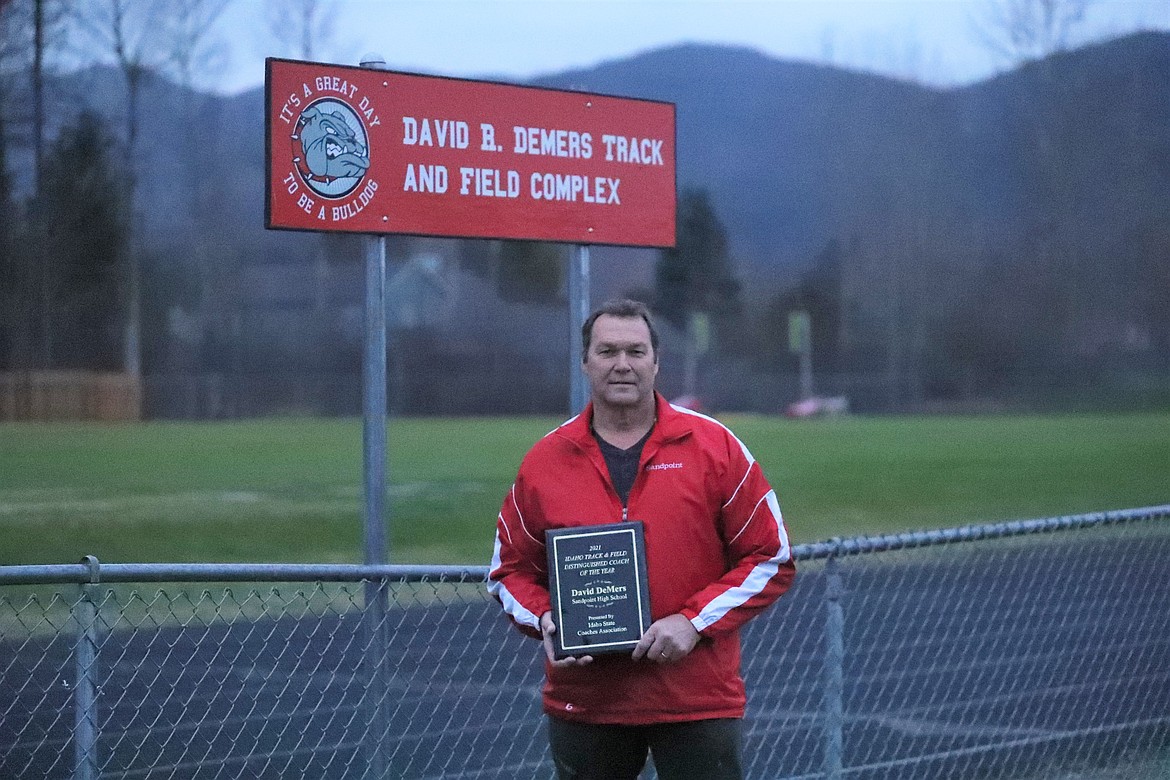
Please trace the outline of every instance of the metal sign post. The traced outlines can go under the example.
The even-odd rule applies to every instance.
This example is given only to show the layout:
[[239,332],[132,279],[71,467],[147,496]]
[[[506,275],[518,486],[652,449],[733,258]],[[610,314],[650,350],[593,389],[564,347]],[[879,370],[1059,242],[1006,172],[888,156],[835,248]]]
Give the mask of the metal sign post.
[[579,245],[572,251],[569,265],[568,278],[569,327],[570,331],[569,368],[570,385],[569,410],[571,415],[579,414],[585,407],[589,399],[589,389],[586,377],[582,369],[582,352],[583,348],[582,327],[589,314],[590,304],[590,251],[588,245]]
[[[363,467],[365,506],[364,530],[365,548],[364,562],[368,565],[380,565],[388,562],[386,526],[387,437],[386,428],[387,395],[386,314],[386,236],[373,236],[366,239],[365,268],[365,349],[363,363]],[[368,682],[368,699],[370,731],[369,766],[372,778],[386,777],[387,764],[383,744],[388,737],[387,699],[389,690],[388,669],[386,655],[389,643],[388,624],[388,586],[384,579],[368,579],[364,584],[365,663]]]
[[365,509],[365,549],[364,562],[368,565],[385,564],[388,560],[385,515],[385,502],[387,473],[386,460],[387,439],[386,430],[387,402],[386,307],[386,236],[373,236],[366,239],[365,266],[365,339],[363,365],[363,454]]
[[[386,238],[384,234],[367,237],[365,251],[365,323],[363,369],[363,475],[365,506],[364,529],[365,565],[380,565],[388,562],[389,553],[386,529],[387,430]],[[365,661],[368,684],[368,701],[370,732],[368,764],[371,776],[378,779],[387,776],[388,764],[384,747],[389,735],[387,710],[389,686],[387,656],[389,640],[387,617],[388,611],[388,587],[385,580],[367,580],[364,585]],[[363,68],[385,69],[384,59],[376,55],[366,55],[361,64]]]

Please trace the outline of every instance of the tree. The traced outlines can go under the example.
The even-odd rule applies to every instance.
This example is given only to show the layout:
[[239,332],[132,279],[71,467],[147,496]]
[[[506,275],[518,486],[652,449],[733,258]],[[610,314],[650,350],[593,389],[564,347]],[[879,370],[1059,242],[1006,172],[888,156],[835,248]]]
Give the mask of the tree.
[[10,157],[9,152],[22,147],[32,152],[31,181],[28,177],[19,185],[8,179],[3,207],[8,243],[0,260],[5,289],[0,292],[0,302],[6,309],[0,317],[5,320],[8,344],[6,357],[11,367],[26,369],[48,365],[51,315],[47,310],[49,298],[49,270],[36,263],[22,234],[26,227],[19,217],[19,202],[26,191],[38,192],[44,175],[45,95],[43,87],[43,74],[47,63],[51,63],[68,44],[65,21],[70,10],[67,0],[0,0],[0,110],[5,126],[0,135],[1,157]]
[[0,73],[10,73],[19,62],[19,67],[23,67],[23,60],[30,49],[33,37],[27,32],[30,22],[28,16],[29,4],[20,0],[0,0],[0,52]]
[[[120,180],[125,204],[131,215],[135,214],[137,190],[138,135],[140,119],[138,104],[145,78],[158,71],[166,61],[167,41],[159,32],[163,27],[170,5],[162,0],[91,0],[82,6],[77,19],[79,31],[95,45],[98,57],[112,57],[123,76],[127,95],[123,145],[123,175]],[[141,237],[137,235],[136,220],[131,216],[124,296],[126,315],[122,346],[122,367],[126,373],[136,377],[141,374],[142,270]]]
[[835,370],[841,367],[842,337],[842,279],[845,251],[839,239],[831,239],[816,257],[810,268],[802,274],[797,285],[776,295],[762,315],[763,354],[771,358],[789,359],[788,320],[789,314],[799,311],[808,312],[812,327],[812,350],[821,369]]
[[5,117],[0,111],[0,263],[9,263],[11,257],[9,252],[11,237],[15,228],[15,210],[11,194],[11,185],[7,169],[6,150],[6,145],[3,141],[5,134]]
[[676,246],[662,251],[656,269],[656,308],[665,319],[686,331],[684,370],[684,394],[696,394],[698,354],[705,349],[711,324],[727,318],[738,311],[739,284],[733,274],[726,230],[716,215],[705,190],[687,189],[679,199],[676,220]]
[[[1024,246],[1027,252],[1016,259],[1023,275],[1047,279],[1053,287],[1043,290],[1053,309],[1048,311],[1043,333],[1050,337],[1047,355],[1065,350],[1095,293],[1087,281],[1089,256],[1073,235],[1082,219],[1080,201],[1083,196],[1080,177],[1078,127],[1083,124],[1082,108],[1067,97],[1072,84],[1058,75],[1054,56],[1073,45],[1092,0],[987,0],[981,38],[989,49],[1014,65],[1031,64],[1021,71],[1021,88],[1016,105],[1022,143],[1020,178],[1029,182],[1031,207],[1025,209]],[[1001,306],[1014,299],[1016,290],[1009,290]],[[997,315],[990,311],[979,316],[992,319]]]
[[[0,111],[9,132],[15,132],[13,119],[19,117],[26,122],[31,118],[26,115],[28,100],[19,93],[25,79],[31,75],[34,82],[37,59],[34,53],[35,44],[39,41],[35,26],[35,10],[40,8],[40,2],[35,0],[9,1],[0,0]],[[34,121],[33,133],[35,153],[34,159],[40,160],[39,142],[41,135],[41,125]],[[0,146],[8,142],[7,134],[0,134]],[[39,106],[39,101],[33,100],[34,105]]]
[[715,213],[706,190],[689,189],[683,192],[678,203],[676,247],[662,250],[656,268],[656,308],[663,317],[677,326],[685,327],[693,313],[704,313],[715,316],[731,314],[738,309],[739,284],[733,274],[726,230]]
[[222,42],[215,34],[216,24],[232,0],[173,0],[173,6],[163,20],[165,26],[162,31],[166,61],[166,70],[173,74],[178,84],[188,90],[195,89],[198,75],[216,71],[223,55]]
[[[42,146],[44,119],[42,76],[46,44],[46,29],[54,30],[61,17],[60,3],[47,0],[0,0],[0,112],[4,113],[10,132],[23,139],[30,138],[34,153],[35,169],[39,178],[40,167],[43,159]],[[18,132],[16,124],[22,125]]]
[[57,140],[45,165],[45,180],[40,194],[33,199],[30,208],[30,243],[36,247],[36,260],[42,267],[54,269],[49,282],[46,315],[52,319],[50,351],[53,365],[60,367],[113,369],[121,365],[120,332],[123,316],[119,307],[110,303],[117,301],[127,259],[128,220],[113,160],[114,141],[99,118],[86,111]]
[[338,13],[338,0],[268,0],[266,6],[269,31],[285,51],[305,61],[323,56],[323,50],[331,44],[334,34],[334,22]]
[[33,37],[30,31],[29,5],[22,2],[0,2],[0,368],[25,369],[32,367],[32,337],[35,327],[35,297],[29,272],[31,267],[17,250],[18,217],[7,163],[10,138],[22,135],[13,131],[12,120],[22,113],[18,110],[25,101],[19,98],[17,85],[29,65],[27,61]]
[[27,287],[23,278],[27,266],[19,261],[16,251],[15,233],[17,228],[16,211],[11,194],[10,180],[7,170],[4,114],[0,111],[0,368],[27,367],[27,353],[29,318],[25,310],[28,303]]
[[[207,232],[198,228],[214,219],[208,203],[206,166],[199,147],[213,147],[219,145],[221,128],[215,112],[203,109],[209,99],[195,88],[222,64],[222,40],[216,35],[216,25],[231,0],[172,0],[172,8],[162,19],[164,26],[160,33],[162,41],[160,54],[164,68],[177,82],[182,101],[183,123],[181,157],[185,163],[182,184],[188,192],[189,204],[186,214],[176,215],[176,222],[189,227],[192,236]],[[224,316],[223,305],[217,307],[211,300],[213,269],[222,264],[224,259],[210,255],[214,242],[196,241],[185,249],[190,261],[182,274],[175,269],[153,269],[143,262],[144,281],[161,283],[161,290],[150,290],[153,298],[158,292],[184,288],[184,298],[191,298],[190,284],[195,284],[194,300],[186,300],[165,310],[168,323],[176,317],[194,312],[187,324],[190,330],[203,333],[216,328],[215,315]],[[145,367],[157,366],[161,362],[155,357],[159,351],[146,336],[141,351],[151,359],[142,361]],[[146,300],[143,320],[160,319],[157,309],[152,309],[154,301]]]
[[976,20],[976,32],[986,47],[1012,65],[1042,60],[1054,53],[1066,50],[1074,42],[1077,28],[1081,25],[1093,0],[986,0],[980,20]]

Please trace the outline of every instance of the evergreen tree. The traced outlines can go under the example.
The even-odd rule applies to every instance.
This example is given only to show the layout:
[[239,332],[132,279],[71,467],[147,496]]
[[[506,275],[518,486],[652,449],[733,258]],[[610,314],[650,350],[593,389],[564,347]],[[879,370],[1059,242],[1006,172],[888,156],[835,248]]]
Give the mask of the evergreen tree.
[[730,315],[738,313],[739,284],[733,277],[726,230],[713,210],[706,190],[684,190],[679,200],[676,221],[676,246],[662,251],[656,269],[656,310],[668,321],[684,330],[683,391],[684,395],[697,395],[699,391],[699,360],[710,344],[712,330],[717,334],[732,331]]
[[15,231],[15,211],[11,195],[11,183],[7,168],[6,148],[7,144],[4,114],[0,111],[0,273],[7,274],[9,266],[14,262],[11,253],[11,238]]
[[6,138],[3,112],[0,110],[0,308],[4,312],[0,317],[0,370],[12,368],[16,338],[16,330],[20,327],[14,314],[20,308],[18,273],[19,268],[13,238],[16,226],[16,213],[11,196],[11,185],[7,170],[6,153]]
[[687,327],[692,314],[701,313],[717,316],[730,314],[738,309],[739,284],[733,274],[726,230],[716,215],[705,190],[690,189],[683,192],[678,202],[676,247],[662,250],[656,269],[656,309],[664,318],[680,327]]
[[798,284],[775,295],[760,315],[761,342],[756,351],[771,359],[795,363],[798,358],[789,351],[789,314],[802,311],[809,315],[811,326],[812,350],[817,359],[818,368],[834,370],[842,366],[842,277],[845,251],[838,239],[831,239],[817,255],[808,270],[801,274]]
[[38,265],[45,271],[48,330],[53,364],[58,367],[112,369],[121,367],[121,326],[125,309],[124,290],[128,227],[122,192],[113,164],[114,143],[98,116],[84,111],[74,125],[61,132],[46,163],[40,195],[33,199],[29,217]]

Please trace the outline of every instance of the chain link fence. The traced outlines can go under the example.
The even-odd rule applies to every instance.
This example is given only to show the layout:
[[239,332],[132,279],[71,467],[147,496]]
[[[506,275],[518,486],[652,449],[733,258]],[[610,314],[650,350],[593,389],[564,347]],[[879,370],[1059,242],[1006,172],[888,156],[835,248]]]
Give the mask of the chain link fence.
[[[484,591],[485,567],[101,564],[91,559],[75,565],[0,567],[0,778],[551,778],[538,693],[543,673],[539,646],[511,629]],[[793,591],[744,630],[744,672],[750,690],[744,756],[750,778],[1027,778],[1031,780],[1166,779],[1170,772],[1170,508],[1164,507],[818,543],[794,548],[800,569]]]

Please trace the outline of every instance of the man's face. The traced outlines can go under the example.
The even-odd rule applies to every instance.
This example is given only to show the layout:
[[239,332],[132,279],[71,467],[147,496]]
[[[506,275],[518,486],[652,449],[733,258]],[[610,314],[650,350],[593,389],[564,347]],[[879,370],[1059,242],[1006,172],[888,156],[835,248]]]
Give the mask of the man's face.
[[658,370],[656,356],[652,349],[649,328],[641,317],[630,318],[602,315],[594,322],[590,346],[584,364],[584,370],[590,381],[592,398],[595,405],[614,407],[635,407],[653,398],[654,383]]

